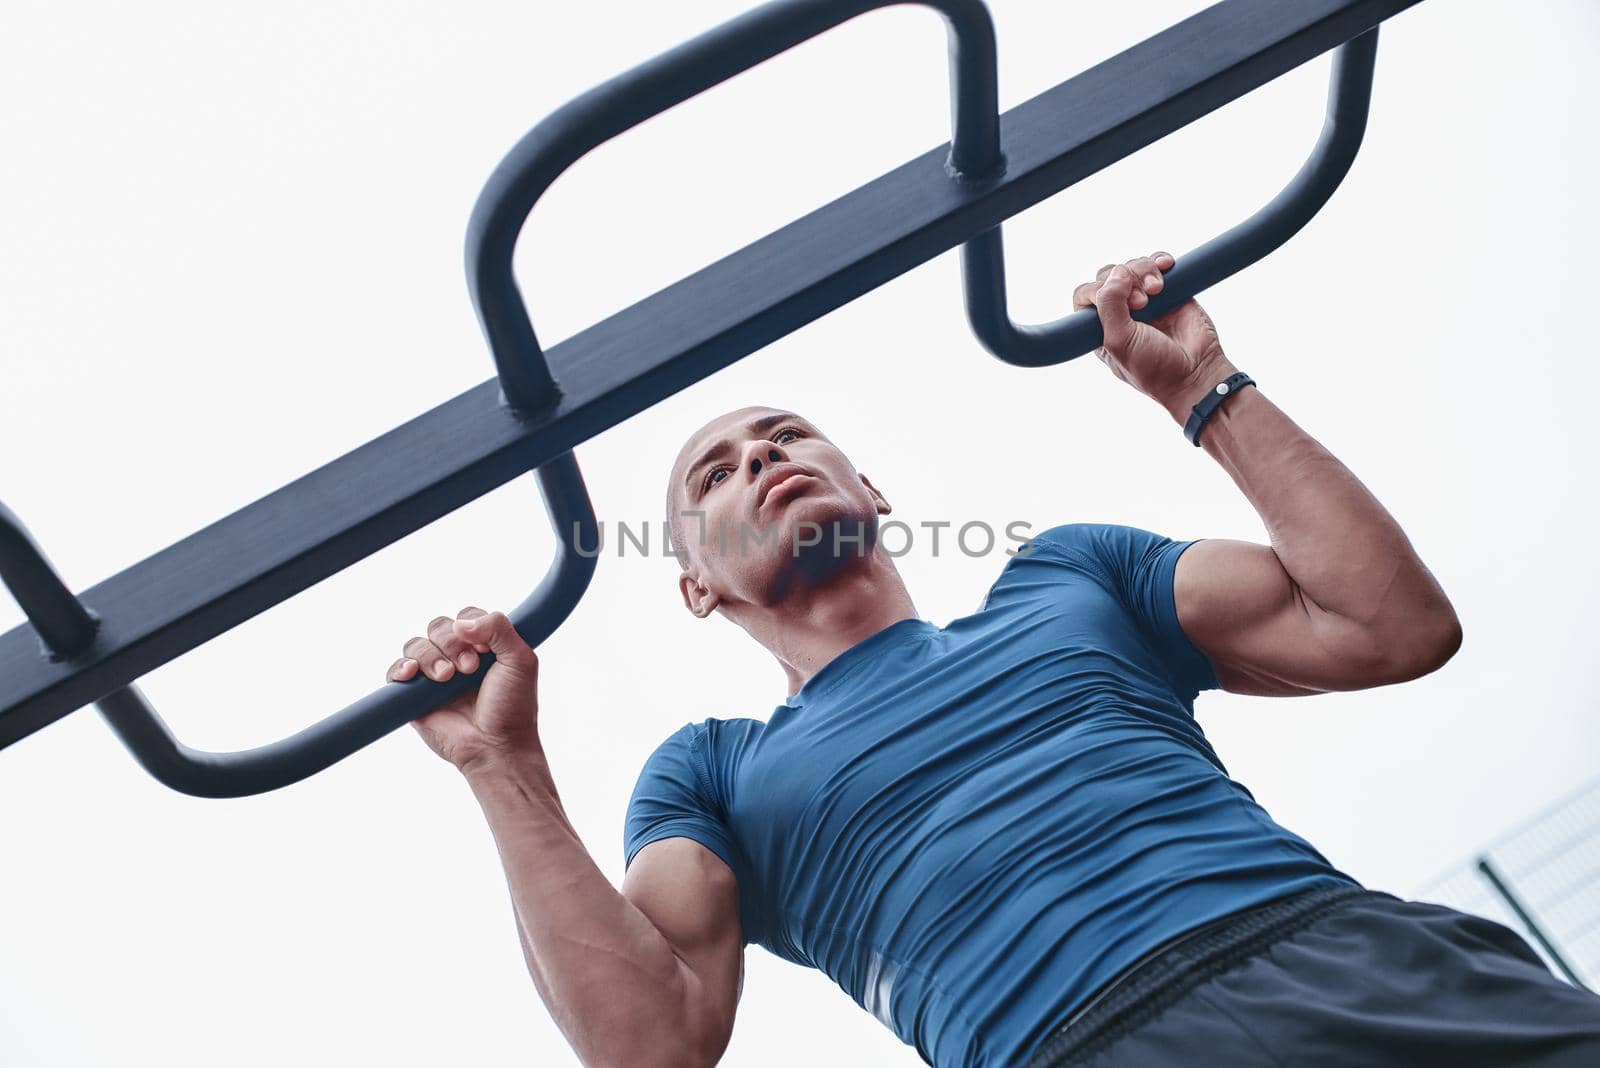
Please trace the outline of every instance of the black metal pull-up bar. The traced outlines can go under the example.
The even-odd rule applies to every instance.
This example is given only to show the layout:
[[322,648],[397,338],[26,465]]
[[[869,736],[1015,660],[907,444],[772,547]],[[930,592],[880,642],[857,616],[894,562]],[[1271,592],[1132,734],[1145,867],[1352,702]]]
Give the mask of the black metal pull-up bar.
[[[419,676],[402,683],[391,683],[292,736],[252,750],[224,754],[194,750],[178,741],[135,684],[115,690],[95,702],[103,717],[143,767],[156,779],[180,792],[203,797],[237,797],[266,792],[305,779],[482,682],[482,669],[475,675],[459,674],[440,684]],[[586,591],[597,561],[598,525],[576,461],[570,452],[537,469],[541,493],[558,540],[558,551],[537,589],[507,615],[530,645],[544,641],[567,617]],[[66,588],[13,513],[0,504],[0,564],[5,564],[4,577],[44,639],[43,656],[71,661],[94,647],[100,623]],[[492,653],[481,656],[483,668],[495,661]]]
[[[1173,269],[1163,273],[1163,290],[1134,315],[1143,322],[1158,317],[1274,251],[1306,225],[1332,195],[1352,165],[1365,133],[1374,71],[1378,30],[1374,28],[1340,47],[1334,55],[1326,119],[1318,140],[1305,164],[1279,195],[1243,223],[1177,259]],[[1001,227],[996,227],[962,246],[963,278],[969,322],[975,334],[990,352],[1010,364],[1027,367],[1055,365],[1097,349],[1104,342],[1098,314],[1092,309],[1080,310],[1047,325],[1017,325],[1010,320],[1007,309]]]
[[573,162],[604,141],[770,57],[891,0],[773,0],[609,81],[559,109],[521,140],[494,171],[472,214],[466,246],[469,287],[498,375],[81,593],[70,592],[16,516],[0,505],[0,574],[29,621],[0,636],[0,747],[92,702],[145,768],[170,787],[204,797],[242,796],[275,789],[313,774],[481,682],[483,669],[439,684],[422,677],[390,684],[288,739],[243,753],[200,753],[179,744],[133,684],[139,677],[525,472],[535,471],[559,548],[544,581],[510,616],[525,640],[538,645],[566,619],[586,589],[596,563],[597,523],[573,450],[576,445],[940,253],[962,245],[968,317],[983,344],[1009,364],[1039,366],[1067,361],[1100,345],[1099,319],[1085,311],[1044,326],[1017,326],[1007,316],[1000,225],[1005,219],[1324,52],[1337,48],[1327,122],[1312,156],[1284,192],[1251,219],[1180,259],[1163,292],[1135,317],[1151,319],[1271,252],[1307,223],[1345,176],[1361,141],[1370,94],[1378,24],[1417,0],[1225,0],[998,116],[994,30],[981,0],[917,0],[946,19],[950,41],[953,138],[942,145],[545,351],[538,342],[510,268],[518,233],[541,194]]
[[521,139],[493,171],[476,204],[467,229],[467,270],[469,286],[508,403],[530,413],[552,405],[560,387],[551,375],[512,274],[512,256],[518,236],[537,200],[564,171],[595,147],[730,78],[867,11],[908,2],[933,9],[943,16],[948,26],[953,137],[947,167],[953,179],[979,180],[996,175],[1001,167],[995,37],[988,10],[980,0],[789,0],[763,5],[603,83],[555,111]]

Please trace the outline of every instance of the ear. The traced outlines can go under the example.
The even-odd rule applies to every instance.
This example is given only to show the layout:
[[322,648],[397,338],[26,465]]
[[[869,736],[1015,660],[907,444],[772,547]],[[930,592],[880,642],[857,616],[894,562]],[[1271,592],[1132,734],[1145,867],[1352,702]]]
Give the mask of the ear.
[[881,515],[892,513],[892,508],[884,497],[871,482],[865,474],[859,474],[859,478],[868,490],[874,501],[877,513]]
[[698,581],[692,573],[685,571],[680,575],[679,582],[680,592],[686,608],[698,618],[705,618],[713,612],[720,601],[720,595]]

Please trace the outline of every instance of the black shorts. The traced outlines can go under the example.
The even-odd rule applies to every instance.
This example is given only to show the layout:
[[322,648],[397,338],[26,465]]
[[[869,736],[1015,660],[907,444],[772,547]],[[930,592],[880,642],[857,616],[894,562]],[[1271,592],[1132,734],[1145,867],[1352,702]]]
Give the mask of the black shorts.
[[1600,1068],[1600,997],[1555,978],[1523,938],[1500,923],[1447,908],[1354,887],[1338,887],[1299,894],[1206,925],[1145,959],[1114,980],[1037,1048],[1027,1068],[1167,1068],[1280,1068],[1304,1066],[1348,1068],[1418,1068],[1422,1066],[1540,1068]]

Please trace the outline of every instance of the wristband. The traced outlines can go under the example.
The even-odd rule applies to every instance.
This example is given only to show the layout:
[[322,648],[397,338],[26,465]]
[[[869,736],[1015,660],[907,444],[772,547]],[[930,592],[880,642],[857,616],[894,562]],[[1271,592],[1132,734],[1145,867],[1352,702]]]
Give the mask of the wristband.
[[1218,384],[1193,406],[1191,413],[1184,427],[1184,435],[1196,447],[1200,446],[1199,436],[1203,426],[1224,401],[1247,386],[1254,385],[1254,380],[1247,373],[1240,371],[1233,374]]

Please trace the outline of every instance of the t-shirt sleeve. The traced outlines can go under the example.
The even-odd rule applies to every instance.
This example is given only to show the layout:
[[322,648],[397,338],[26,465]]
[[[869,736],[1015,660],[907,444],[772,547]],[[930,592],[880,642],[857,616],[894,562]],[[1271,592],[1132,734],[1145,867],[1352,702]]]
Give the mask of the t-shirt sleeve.
[[625,866],[630,864],[639,850],[656,840],[683,836],[698,842],[718,856],[737,875],[740,871],[737,850],[722,813],[722,808],[712,790],[706,762],[703,724],[687,724],[661,743],[648,758],[638,778],[627,808],[624,835]]
[[1167,668],[1176,689],[1189,698],[1201,691],[1220,688],[1214,666],[1205,653],[1191,640],[1178,621],[1174,590],[1174,577],[1178,559],[1197,539],[1179,540],[1127,525],[1078,523],[1052,529],[1039,536],[1070,552],[1074,550],[1087,556],[1128,611],[1134,615]]

